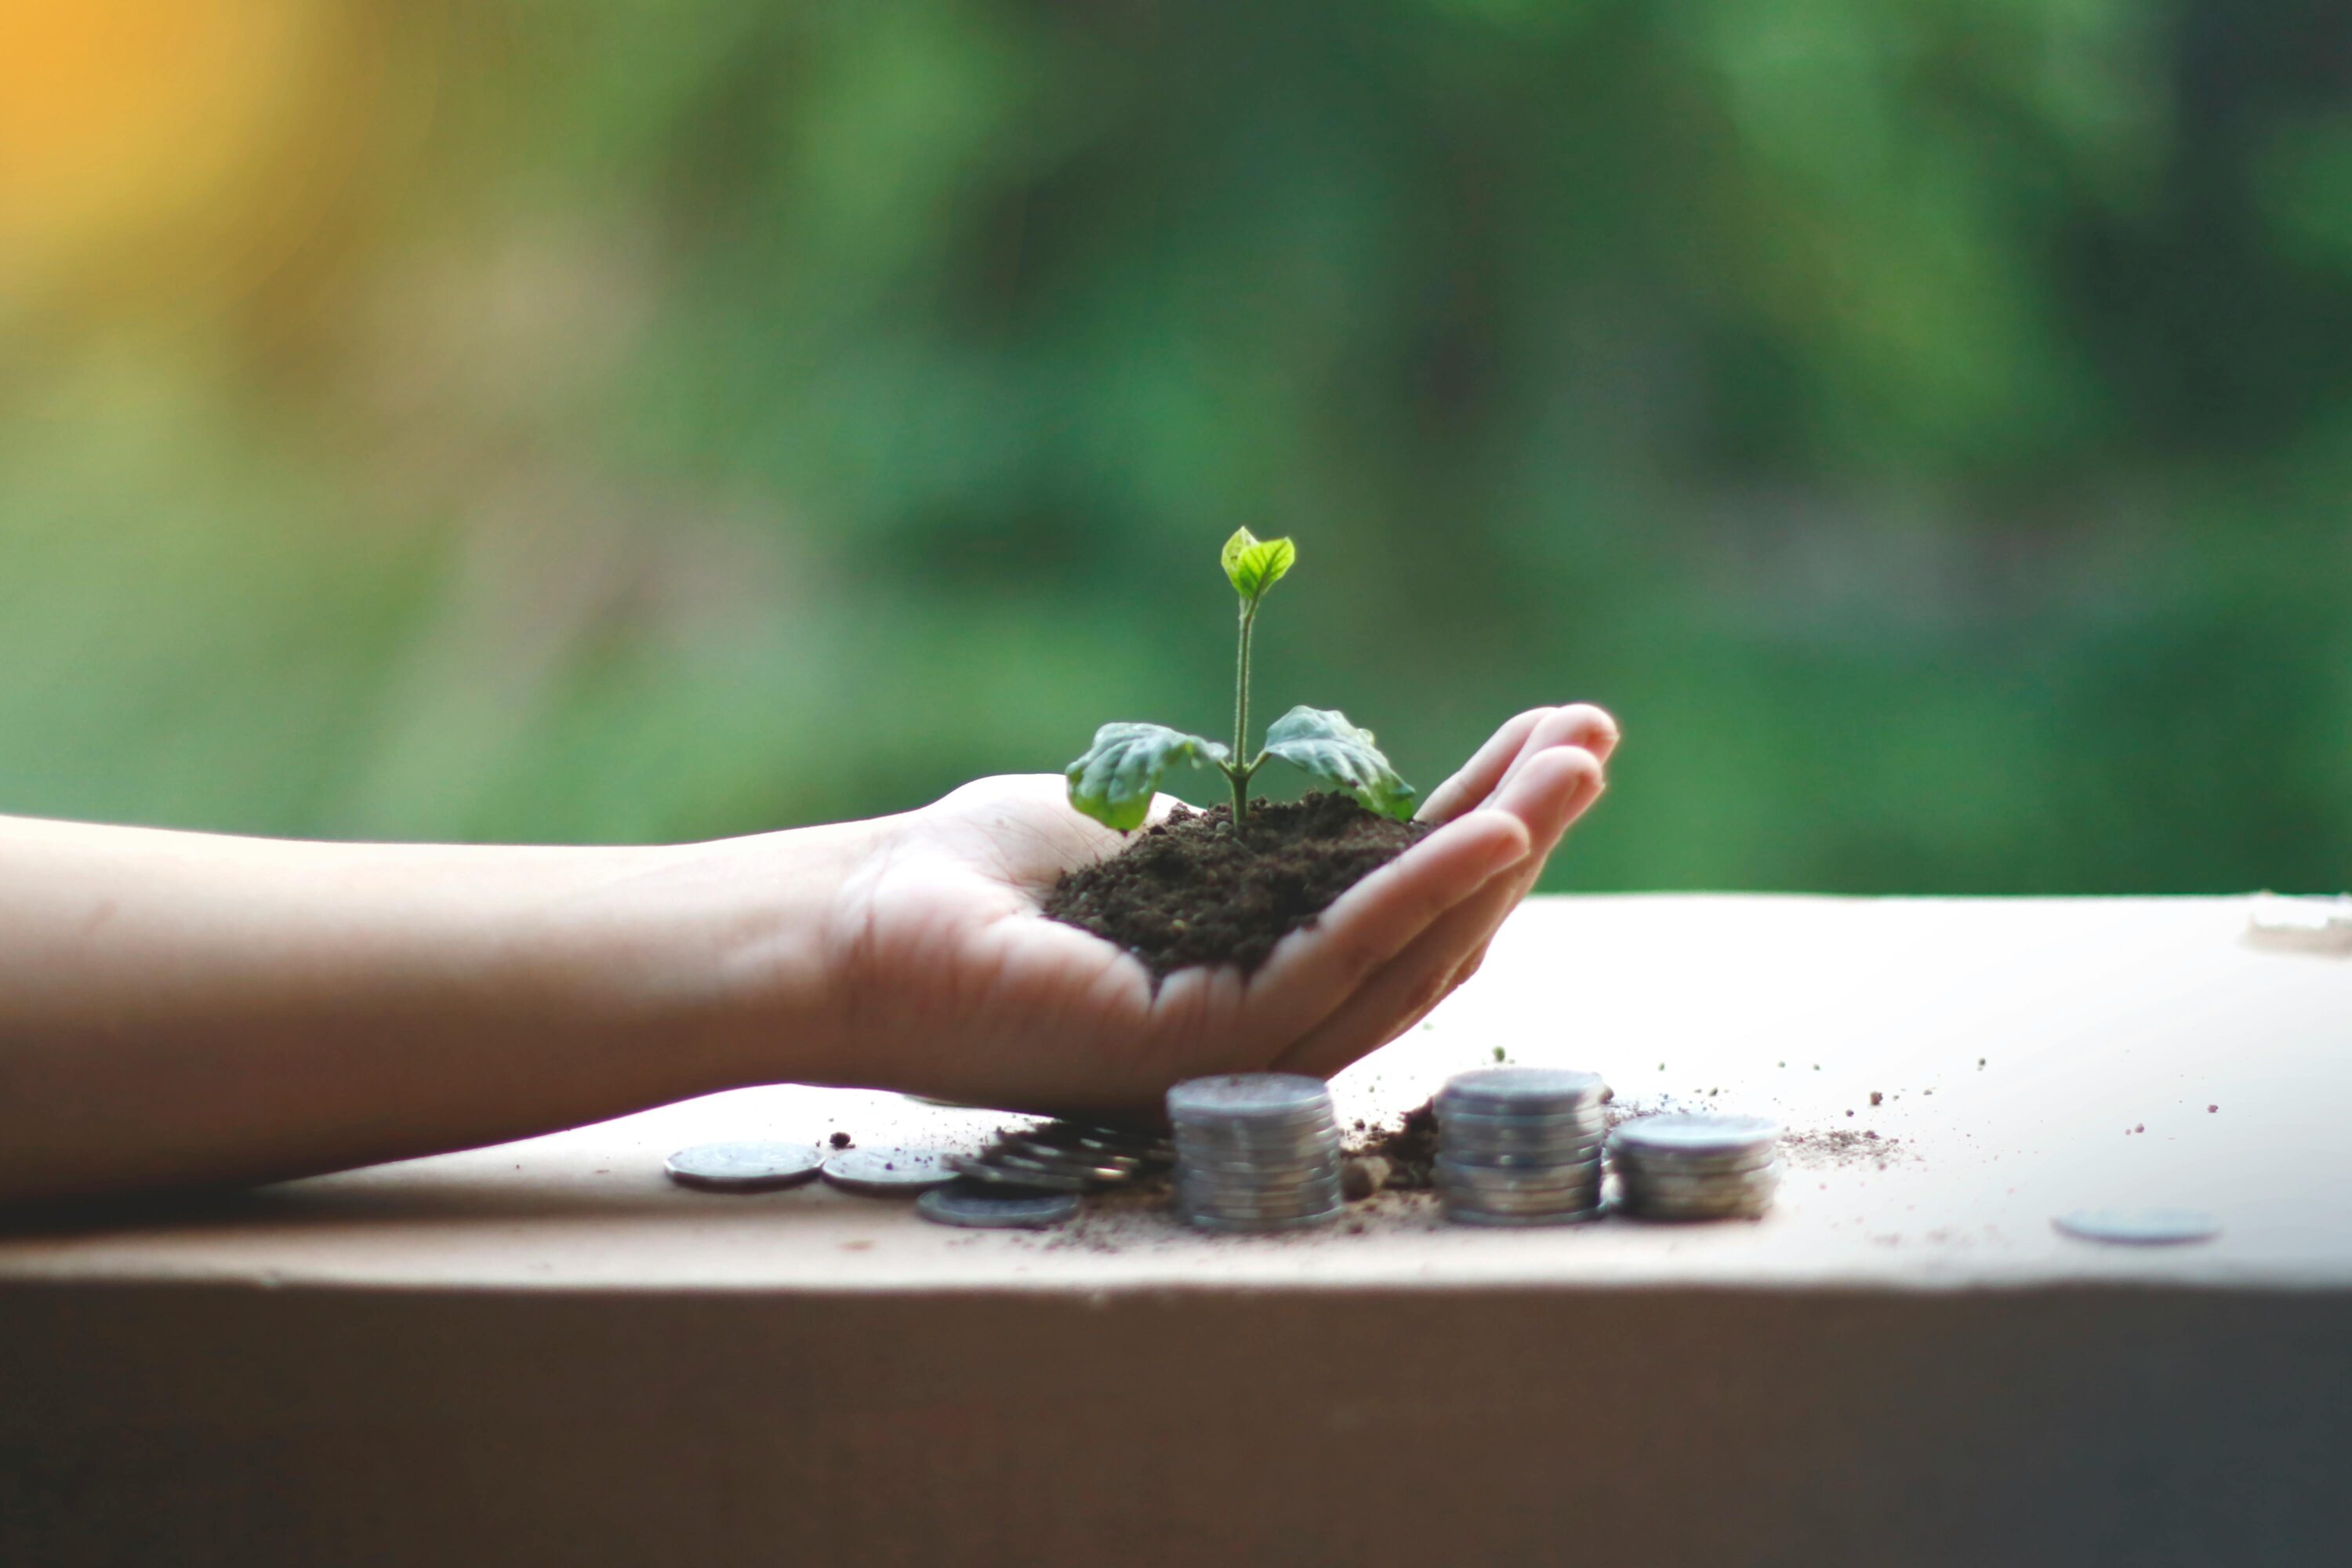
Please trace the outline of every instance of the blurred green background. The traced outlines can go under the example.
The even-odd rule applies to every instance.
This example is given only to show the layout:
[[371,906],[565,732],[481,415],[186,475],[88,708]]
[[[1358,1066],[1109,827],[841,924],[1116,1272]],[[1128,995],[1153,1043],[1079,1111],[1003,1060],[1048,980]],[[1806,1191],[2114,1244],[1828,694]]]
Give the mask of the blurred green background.
[[979,773],[1058,769],[1111,717],[1217,731],[1230,713],[1231,605],[1214,555],[1234,526],[1297,536],[1302,560],[1261,623],[1257,707],[1342,706],[1426,789],[1517,708],[1586,698],[1615,710],[1628,735],[1610,797],[1553,867],[1549,887],[2079,892],[2342,887],[2352,874],[2352,7],[2068,0],[1397,0],[1357,5],[554,0],[17,0],[0,46],[0,810],[293,834],[563,840],[698,837],[911,806]]

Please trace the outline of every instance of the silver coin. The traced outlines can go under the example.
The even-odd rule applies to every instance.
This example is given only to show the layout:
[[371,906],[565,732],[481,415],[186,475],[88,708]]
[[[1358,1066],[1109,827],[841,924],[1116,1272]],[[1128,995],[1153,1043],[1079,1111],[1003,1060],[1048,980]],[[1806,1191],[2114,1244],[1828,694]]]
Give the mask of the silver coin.
[[1780,1179],[1780,1168],[1776,1162],[1742,1171],[1681,1171],[1647,1166],[1620,1165],[1616,1173],[1629,1186],[1668,1193],[1687,1192],[1703,1194],[1713,1192],[1774,1188]]
[[1549,1184],[1595,1184],[1602,1179],[1603,1168],[1598,1161],[1552,1164],[1498,1164],[1459,1162],[1442,1157],[1432,1164],[1432,1174],[1462,1183],[1517,1186]]
[[1475,1111],[1521,1113],[1568,1110],[1600,1104],[1607,1091],[1607,1082],[1598,1074],[1570,1069],[1528,1067],[1499,1067],[1464,1072],[1449,1079],[1436,1098],[1441,1119],[1448,1107]]
[[1655,1220],[1694,1220],[1760,1217],[1772,1205],[1772,1193],[1744,1193],[1708,1198],[1660,1195],[1629,1188],[1620,1190],[1620,1206],[1635,1217]]
[[1341,1210],[1338,1204],[1326,1204],[1309,1208],[1178,1208],[1185,1225],[1200,1225],[1207,1229],[1302,1229],[1309,1225],[1321,1225]]
[[1500,1191],[1470,1191],[1457,1187],[1441,1186],[1436,1189],[1441,1204],[1449,1208],[1470,1208],[1501,1212],[1538,1212],[1591,1207],[1601,1201],[1602,1190],[1595,1187],[1560,1191],[1517,1193]]
[[1234,1186],[1213,1187],[1192,1182],[1180,1182],[1175,1190],[1180,1200],[1190,1206],[1213,1206],[1224,1209],[1320,1206],[1338,1200],[1340,1184],[1335,1179],[1283,1187],[1259,1188]]
[[1498,1209],[1461,1205],[1446,1205],[1441,1208],[1441,1215],[1450,1223],[1495,1226],[1557,1224],[1574,1224],[1595,1217],[1604,1211],[1597,1205],[1517,1209]]
[[1267,1192],[1252,1192],[1244,1187],[1199,1187],[1192,1183],[1185,1183],[1176,1189],[1176,1198],[1190,1208],[1321,1208],[1339,1200],[1339,1183],[1308,1183],[1301,1187],[1284,1187]]
[[2155,1208],[2079,1210],[2056,1216],[2052,1223],[2061,1232],[2081,1239],[2123,1245],[2179,1245],[2210,1240],[2221,1234],[2221,1226],[2219,1217],[2200,1211]]
[[1448,1160],[1459,1165],[1514,1169],[1600,1165],[1603,1162],[1601,1149],[1591,1146],[1564,1150],[1522,1149],[1494,1150],[1474,1147],[1443,1146],[1435,1158]]
[[1255,1194],[1276,1196],[1318,1189],[1336,1190],[1340,1179],[1336,1168],[1302,1176],[1264,1180],[1245,1174],[1179,1172],[1173,1184],[1181,1191],[1248,1196]]
[[1274,1178],[1295,1177],[1336,1171],[1340,1163],[1337,1150],[1297,1157],[1256,1159],[1219,1158],[1186,1158],[1177,1163],[1175,1172],[1193,1171],[1234,1176]]
[[1745,1172],[1727,1173],[1675,1173],[1620,1166],[1615,1173],[1623,1186],[1668,1195],[1727,1194],[1747,1191],[1772,1192],[1782,1178],[1779,1165],[1769,1165]]
[[1598,1100],[1549,1106],[1454,1098],[1442,1095],[1433,1102],[1432,1110],[1441,1121],[1450,1118],[1468,1122],[1495,1124],[1504,1126],[1574,1124],[1599,1127],[1608,1122],[1607,1106]]
[[1328,1117],[1316,1123],[1273,1131],[1263,1128],[1208,1130],[1186,1126],[1178,1128],[1174,1144],[1180,1157],[1189,1152],[1220,1152],[1244,1155],[1314,1151],[1337,1151],[1343,1140],[1336,1123]]
[[1233,1234],[1264,1234],[1313,1228],[1330,1224],[1344,1212],[1343,1207],[1336,1206],[1325,1212],[1277,1218],[1240,1218],[1203,1212],[1188,1212],[1183,1216],[1186,1222],[1199,1229]]
[[957,1173],[943,1154],[886,1149],[852,1149],[835,1152],[824,1160],[820,1174],[828,1184],[852,1193],[872,1196],[907,1196],[955,1180]]
[[1273,1166],[1253,1164],[1182,1163],[1173,1172],[1174,1180],[1256,1186],[1281,1185],[1337,1179],[1340,1166],[1336,1159],[1323,1159],[1313,1162]]
[[1307,1171],[1336,1168],[1341,1153],[1336,1147],[1252,1154],[1243,1154],[1226,1151],[1188,1151],[1177,1161],[1177,1169],[1195,1169],[1258,1172]]
[[1439,1197],[1466,1204],[1583,1204],[1602,1189],[1600,1183],[1467,1183],[1455,1175],[1441,1175],[1433,1184]]
[[1491,1182],[1504,1184],[1550,1182],[1595,1182],[1601,1178],[1602,1165],[1598,1160],[1534,1163],[1502,1163],[1486,1161],[1465,1161],[1450,1154],[1440,1154],[1432,1163],[1433,1172],[1469,1182]]
[[984,1158],[952,1157],[950,1163],[960,1176],[992,1188],[1036,1193],[1041,1192],[1080,1194],[1094,1191],[1103,1184],[1089,1176],[1009,1167],[996,1164]]
[[1324,1126],[1281,1137],[1212,1135],[1189,1129],[1180,1130],[1176,1144],[1179,1158],[1198,1153],[1225,1154],[1244,1156],[1317,1152],[1337,1152],[1343,1141],[1338,1128],[1327,1121]]
[[1584,1207],[1599,1200],[1603,1189],[1598,1185],[1561,1188],[1515,1189],[1506,1188],[1472,1188],[1445,1184],[1435,1188],[1441,1200],[1464,1206],[1520,1209],[1543,1206]]
[[783,1189],[816,1178],[825,1158],[824,1152],[811,1145],[772,1142],[741,1142],[702,1144],[679,1151],[667,1158],[665,1168],[672,1182],[700,1190],[729,1193],[749,1193]]
[[1606,1131],[1600,1127],[1563,1124],[1522,1128],[1503,1128],[1440,1120],[1441,1141],[1448,1145],[1503,1148],[1591,1144],[1597,1147],[1605,1142]]
[[1637,1118],[1621,1124],[1612,1134],[1616,1146],[1639,1157],[1695,1158],[1711,1155],[1726,1156],[1775,1146],[1783,1131],[1779,1122],[1763,1117],[1673,1113]]
[[1297,1074],[1259,1073],[1208,1077],[1181,1081],[1167,1090],[1166,1106],[1170,1118],[1180,1125],[1188,1121],[1223,1122],[1234,1121],[1286,1121],[1328,1114],[1332,1104],[1328,1086],[1322,1079]]
[[1687,1217],[1758,1214],[1771,1206],[1777,1194],[1769,1190],[1704,1194],[1664,1194],[1621,1187],[1618,1194],[1621,1204],[1631,1213],[1655,1217],[1681,1216]]
[[1435,1113],[1441,1131],[1451,1136],[1470,1136],[1496,1139],[1543,1137],[1601,1137],[1608,1130],[1607,1119],[1601,1115],[1566,1114],[1539,1116],[1498,1116],[1444,1110]]
[[1003,1140],[995,1147],[1052,1165],[1083,1166],[1120,1174],[1140,1171],[1154,1163],[1150,1157],[1120,1152],[1091,1144],[1066,1144],[1024,1136],[1015,1136]]
[[1594,1201],[1602,1189],[1599,1183],[1540,1185],[1468,1184],[1450,1178],[1438,1178],[1433,1184],[1442,1200],[1476,1205],[1579,1205]]
[[1601,1142],[1608,1133],[1602,1119],[1489,1119],[1442,1114],[1436,1119],[1442,1140],[1454,1143],[1475,1142],[1494,1145],[1572,1142]]
[[1083,1133],[1062,1132],[1049,1128],[1009,1136],[1000,1141],[1034,1151],[1083,1155],[1111,1163],[1129,1163],[1146,1165],[1173,1159],[1173,1144],[1164,1140],[1135,1140],[1123,1142]]
[[1747,1150],[1730,1156],[1666,1156],[1656,1152],[1625,1148],[1612,1142],[1609,1151],[1618,1169],[1624,1172],[1647,1172],[1686,1176],[1735,1176],[1759,1170],[1779,1168],[1780,1163],[1778,1145]]
[[1437,1157],[1458,1164],[1514,1168],[1536,1168],[1598,1164],[1601,1156],[1601,1145],[1591,1143],[1549,1148],[1521,1146],[1499,1148],[1447,1144]]
[[1114,1154],[1137,1154],[1140,1157],[1168,1153],[1167,1133],[1138,1133],[1113,1126],[1098,1126],[1084,1121],[1042,1121],[1016,1135],[1075,1150],[1107,1150]]
[[1187,1201],[1295,1202],[1299,1194],[1337,1193],[1340,1187],[1340,1177],[1335,1173],[1301,1179],[1265,1182],[1236,1176],[1179,1175],[1171,1189]]
[[1474,1123],[1456,1118],[1439,1118],[1440,1142],[1446,1146],[1515,1147],[1542,1147],[1573,1144],[1601,1144],[1606,1139],[1606,1130],[1597,1123],[1588,1125],[1562,1122],[1519,1126],[1503,1126],[1491,1123]]
[[1098,1163],[1102,1157],[1069,1154],[1036,1153],[1000,1147],[985,1152],[982,1158],[984,1163],[1002,1170],[1035,1173],[1082,1179],[1091,1184],[1112,1184],[1129,1179],[1140,1168],[1133,1165],[1117,1165]]
[[1459,1207],[1450,1207],[1444,1210],[1445,1218],[1451,1223],[1492,1227],[1531,1227],[1586,1223],[1600,1217],[1604,1211],[1597,1205],[1588,1208],[1525,1214],[1496,1213]]
[[924,1217],[940,1224],[971,1228],[1042,1228],[1065,1221],[1078,1213],[1080,1200],[1073,1194],[1007,1194],[957,1184],[925,1191],[918,1201],[918,1212]]

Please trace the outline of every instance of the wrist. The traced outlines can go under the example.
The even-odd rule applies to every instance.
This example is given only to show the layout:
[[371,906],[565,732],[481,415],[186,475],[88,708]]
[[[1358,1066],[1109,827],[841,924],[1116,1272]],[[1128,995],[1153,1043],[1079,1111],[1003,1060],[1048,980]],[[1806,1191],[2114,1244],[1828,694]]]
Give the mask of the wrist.
[[596,988],[665,1078],[667,1099],[780,1081],[828,1082],[856,1079],[848,1053],[853,984],[836,921],[841,888],[871,842],[876,824],[850,823],[648,850],[617,879],[602,905],[574,913],[589,937],[583,952]]

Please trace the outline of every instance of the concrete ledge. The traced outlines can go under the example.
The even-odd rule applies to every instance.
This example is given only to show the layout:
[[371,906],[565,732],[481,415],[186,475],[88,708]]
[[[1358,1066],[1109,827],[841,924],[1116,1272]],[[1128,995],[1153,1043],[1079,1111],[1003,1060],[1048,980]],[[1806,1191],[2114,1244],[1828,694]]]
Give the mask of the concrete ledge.
[[2342,1468],[2352,1436],[2352,1306],[2336,1294],[2090,1287],[1963,1294],[1706,1290],[1120,1294],[1097,1301],[1045,1295],[528,1296],[208,1289],[20,1289],[0,1297],[0,1340],[42,1352],[16,1362],[0,1421],[0,1560],[13,1563],[337,1563],[751,1562],[954,1563],[1598,1561],[1711,1563],[2190,1564],[2340,1562],[2352,1511]]
[[[2340,1563],[2352,1523],[2352,1185],[2340,1173],[2352,1089],[2352,961],[2248,944],[2242,900],[1980,901],[1656,898],[1542,900],[1515,918],[1479,983],[1339,1084],[1349,1114],[1399,1110],[1493,1052],[1604,1070],[1625,1101],[1771,1110],[1805,1136],[1776,1213],[1760,1224],[1485,1234],[1443,1226],[1423,1199],[1380,1199],[1346,1232],[1287,1238],[1205,1238],[1144,1213],[1044,1237],[941,1231],[898,1206],[815,1188],[733,1200],[669,1187],[661,1155],[701,1138],[762,1135],[956,1142],[995,1122],[872,1096],[786,1089],[732,1094],[520,1144],[0,1237],[0,1563],[327,1563],[842,1559],[862,1563],[1570,1561],[1738,1563]],[[2189,1205],[2221,1215],[2219,1240],[2176,1249],[2104,1248],[2058,1236],[2053,1214],[2115,1203]]]

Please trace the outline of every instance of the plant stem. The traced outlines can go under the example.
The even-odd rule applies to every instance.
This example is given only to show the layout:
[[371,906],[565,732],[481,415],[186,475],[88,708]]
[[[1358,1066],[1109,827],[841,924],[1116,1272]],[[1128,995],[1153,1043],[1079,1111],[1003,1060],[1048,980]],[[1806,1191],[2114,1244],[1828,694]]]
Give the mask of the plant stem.
[[1244,834],[1248,784],[1254,769],[1240,760],[1249,755],[1247,747],[1250,663],[1253,629],[1258,601],[1255,598],[1244,600],[1240,608],[1238,641],[1234,750],[1234,765],[1227,771],[1233,792],[1233,830],[1237,839]]

